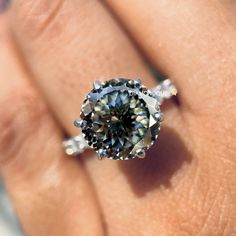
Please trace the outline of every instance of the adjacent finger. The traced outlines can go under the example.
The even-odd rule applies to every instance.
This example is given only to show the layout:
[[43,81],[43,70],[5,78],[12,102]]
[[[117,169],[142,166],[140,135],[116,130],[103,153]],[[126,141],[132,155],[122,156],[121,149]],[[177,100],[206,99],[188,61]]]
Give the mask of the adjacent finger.
[[[73,121],[79,114],[80,106],[93,81],[101,79],[109,79],[115,77],[125,77],[132,78],[141,77],[145,85],[152,87],[155,83],[134,47],[124,33],[104,7],[98,1],[65,1],[58,6],[56,1],[26,1],[22,0],[13,5],[12,20],[13,32],[27,62],[33,74],[34,78],[54,112],[57,118],[71,135],[78,133],[72,126]],[[99,199],[104,211],[104,215],[107,223],[107,229],[110,235],[125,235],[124,230],[128,230],[128,235],[136,235],[138,229],[147,230],[148,224],[144,228],[141,223],[143,218],[138,215],[145,216],[146,222],[153,216],[145,215],[148,198],[144,197],[142,202],[130,189],[126,174],[118,162],[106,161],[102,163],[87,157],[85,164],[96,188]],[[177,133],[184,128],[177,110],[173,106],[166,115],[166,120],[171,121],[169,125]],[[136,215],[135,224],[130,227],[133,220],[132,215]],[[121,211],[121,205],[128,206]],[[148,171],[148,166],[144,166],[144,170]],[[157,192],[151,194],[152,197],[156,196]],[[152,153],[154,161],[156,153]],[[133,199],[135,204],[129,204]]]
[[[147,0],[149,1],[135,0],[129,1],[128,5],[127,1],[113,0],[105,0],[113,11],[119,18],[130,33],[154,64],[175,81],[179,89],[179,96],[182,104],[197,117],[202,114],[214,116],[217,115],[224,119],[224,112],[232,112],[233,99],[229,97],[234,96],[236,87],[235,78],[236,50],[235,37],[236,30],[233,26],[234,18],[229,6],[231,3],[234,10],[233,1],[206,1],[202,0],[180,1]],[[220,116],[219,109],[222,111]]]
[[[28,75],[16,52],[6,29],[4,19],[0,17],[0,86],[1,90],[0,97],[0,170],[7,188],[11,196],[26,235],[103,235],[103,230],[99,210],[93,190],[82,167],[74,160],[66,158],[61,147],[62,134],[44,103],[37,93],[29,80]],[[88,218],[92,226],[87,227],[87,220]]]

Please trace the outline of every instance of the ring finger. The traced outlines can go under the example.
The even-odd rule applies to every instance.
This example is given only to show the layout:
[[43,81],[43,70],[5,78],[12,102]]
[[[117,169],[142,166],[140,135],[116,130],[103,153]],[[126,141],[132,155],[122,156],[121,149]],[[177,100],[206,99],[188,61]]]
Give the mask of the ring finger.
[[[72,127],[72,121],[78,116],[81,104],[84,97],[89,90],[93,81],[103,79],[115,77],[123,77],[134,78],[141,77],[147,87],[152,87],[155,82],[132,44],[121,29],[115,22],[112,17],[100,3],[96,1],[46,1],[18,0],[13,5],[12,14],[14,19],[11,21],[15,37],[37,84],[40,88],[50,106],[53,110],[56,117],[69,134],[73,135],[78,132]],[[125,203],[128,198],[132,199],[136,198],[137,201],[130,205],[129,209],[136,212],[137,207],[140,203],[140,200],[129,187],[128,182],[123,170],[118,162],[104,161],[103,164],[93,161],[89,158],[85,163],[93,180],[103,207],[109,230],[111,235],[118,235],[122,234],[124,228],[128,228],[132,220],[132,215],[137,213],[128,214],[126,209],[121,211],[120,205]],[[173,106],[167,115],[167,120],[172,118],[175,114],[175,121],[170,124],[178,133],[181,124],[177,109]],[[143,198],[144,206],[139,208],[139,211],[145,213],[145,205],[149,199]]]

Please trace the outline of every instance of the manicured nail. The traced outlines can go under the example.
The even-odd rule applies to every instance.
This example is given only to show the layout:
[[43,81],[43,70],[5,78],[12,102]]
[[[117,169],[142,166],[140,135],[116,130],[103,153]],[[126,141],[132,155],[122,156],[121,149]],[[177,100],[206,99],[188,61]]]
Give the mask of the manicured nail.
[[5,12],[5,11],[9,5],[10,1],[11,0],[0,0],[0,14],[4,12]]

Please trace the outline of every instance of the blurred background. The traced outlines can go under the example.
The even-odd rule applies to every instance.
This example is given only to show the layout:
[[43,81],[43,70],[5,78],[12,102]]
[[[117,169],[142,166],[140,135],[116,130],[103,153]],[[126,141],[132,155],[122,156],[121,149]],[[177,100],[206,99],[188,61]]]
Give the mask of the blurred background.
[[10,200],[5,190],[4,191],[4,186],[0,178],[0,236],[23,236],[19,225],[17,221],[17,219],[15,215],[14,210],[10,202]]
[[[23,236],[15,215],[14,210],[11,204],[4,187],[3,183],[0,178],[0,236]],[[0,14],[4,12],[5,11],[9,4],[9,0],[0,0]]]

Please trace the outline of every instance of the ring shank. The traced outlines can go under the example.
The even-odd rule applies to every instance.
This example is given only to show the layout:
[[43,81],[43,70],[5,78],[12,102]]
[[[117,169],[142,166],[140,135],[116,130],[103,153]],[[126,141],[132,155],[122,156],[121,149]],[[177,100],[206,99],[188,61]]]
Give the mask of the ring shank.
[[[157,95],[156,96],[157,101],[159,104],[160,105],[166,100],[177,94],[177,90],[176,88],[170,79],[165,79],[167,80],[164,80],[155,87],[152,90],[153,94]],[[84,150],[90,148],[85,140],[82,135],[83,134],[80,134],[76,136],[64,141],[63,144],[63,146],[67,155],[70,155],[75,156],[82,153]]]
[[176,88],[170,79],[166,79],[164,80],[154,88],[153,87],[152,91],[157,97],[157,99],[160,104],[161,105],[164,101],[165,100],[169,99],[177,94],[177,90]]

